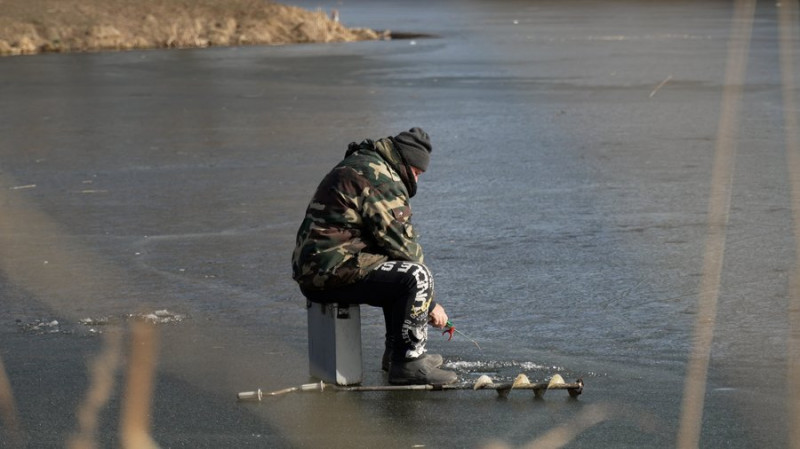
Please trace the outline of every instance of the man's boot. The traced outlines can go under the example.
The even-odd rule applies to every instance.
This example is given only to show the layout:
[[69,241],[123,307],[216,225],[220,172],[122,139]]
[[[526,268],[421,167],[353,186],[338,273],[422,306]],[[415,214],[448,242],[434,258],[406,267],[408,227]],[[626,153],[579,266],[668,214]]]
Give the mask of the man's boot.
[[457,381],[457,376],[455,372],[444,370],[434,366],[430,359],[432,355],[425,354],[415,359],[406,359],[402,361],[392,361],[389,373],[389,383],[397,385],[422,385],[426,384],[437,385],[451,384]]
[[[434,368],[439,368],[443,363],[443,357],[439,354],[429,353],[425,353],[425,358],[426,362]],[[392,355],[393,351],[388,347],[384,352],[381,363],[381,367],[383,371],[388,372],[390,371]]]

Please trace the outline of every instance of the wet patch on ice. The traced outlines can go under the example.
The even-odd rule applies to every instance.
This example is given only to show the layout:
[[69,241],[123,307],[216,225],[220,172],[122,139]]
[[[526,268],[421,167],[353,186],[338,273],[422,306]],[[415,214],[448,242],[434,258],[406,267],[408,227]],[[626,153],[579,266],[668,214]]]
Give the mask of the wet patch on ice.
[[526,370],[534,370],[548,368],[533,362],[501,361],[450,361],[445,364],[448,368],[472,372],[481,372],[481,374],[485,374],[489,372],[495,372],[507,368],[520,368]]
[[160,324],[173,323],[183,321],[185,317],[184,315],[171,312],[165,309],[160,310],[156,310],[155,312],[147,314],[130,315],[130,317],[141,319],[154,324]]
[[511,381],[519,374],[524,373],[532,378],[541,379],[545,379],[555,373],[565,373],[565,368],[554,366],[547,366],[528,361],[445,361],[443,368],[452,370],[457,372],[460,378],[467,378],[478,377],[482,375],[488,375],[494,382]]
[[164,324],[182,322],[186,317],[185,315],[172,312],[166,309],[162,309],[149,313],[128,314],[122,317],[101,317],[97,318],[89,317],[79,320],[80,324],[87,327],[90,333],[102,333],[103,327],[116,324],[132,319],[137,320],[142,320],[152,324]]
[[68,333],[63,330],[60,321],[53,319],[37,319],[27,322],[17,319],[16,323],[19,330],[24,333],[28,333],[40,335],[42,334],[63,333]]
[[583,379],[595,377],[602,377],[602,375],[594,372],[575,372],[565,367],[553,365],[546,365],[530,361],[492,361],[446,360],[442,367],[456,372],[460,380],[466,382],[472,382],[482,375],[486,375],[494,382],[511,382],[520,374],[524,374],[533,381],[548,381],[557,373],[565,379]]
[[16,323],[20,332],[37,335],[58,333],[67,334],[78,333],[101,334],[107,329],[121,325],[131,320],[139,320],[158,325],[177,323],[186,320],[186,315],[173,312],[166,309],[161,309],[150,313],[143,313],[127,314],[119,316],[103,316],[80,318],[77,323],[71,323],[63,319],[35,319],[29,320],[17,319]]

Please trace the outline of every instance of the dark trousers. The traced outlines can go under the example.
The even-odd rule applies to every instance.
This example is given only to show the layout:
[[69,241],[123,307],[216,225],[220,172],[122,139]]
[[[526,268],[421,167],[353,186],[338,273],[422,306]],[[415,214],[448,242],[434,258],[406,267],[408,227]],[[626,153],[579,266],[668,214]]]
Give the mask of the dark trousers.
[[365,304],[382,308],[386,324],[386,348],[392,351],[392,359],[396,361],[416,358],[424,354],[427,337],[428,315],[433,304],[434,282],[429,270],[422,264],[400,261],[389,261],[380,265],[359,282],[344,287],[317,292],[303,292],[308,299],[315,302],[335,302],[343,304]]

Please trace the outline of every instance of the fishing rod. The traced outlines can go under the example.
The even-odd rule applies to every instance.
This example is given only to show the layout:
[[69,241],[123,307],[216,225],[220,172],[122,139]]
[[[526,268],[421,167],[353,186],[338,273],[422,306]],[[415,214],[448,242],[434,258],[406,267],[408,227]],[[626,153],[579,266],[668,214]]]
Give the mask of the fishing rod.
[[482,350],[476,340],[468,336],[456,328],[454,324],[449,320],[445,324],[445,329],[442,333],[442,335],[449,334],[448,341],[450,341],[455,333],[457,333],[463,337],[469,340],[480,350]]
[[426,384],[420,385],[392,385],[370,386],[341,386],[325,382],[311,383],[269,392],[264,392],[260,389],[252,391],[238,393],[237,397],[239,401],[260,401],[267,396],[278,396],[293,392],[332,390],[338,392],[364,392],[387,391],[438,391],[461,390],[495,390],[501,398],[506,398],[511,390],[532,390],[536,399],[541,399],[548,390],[567,390],[570,397],[576,398],[582,393],[584,384],[582,378],[573,383],[566,383],[560,374],[556,374],[547,382],[531,383],[525,374],[519,374],[513,382],[494,383],[488,375],[482,375],[473,383],[465,383],[445,385]]

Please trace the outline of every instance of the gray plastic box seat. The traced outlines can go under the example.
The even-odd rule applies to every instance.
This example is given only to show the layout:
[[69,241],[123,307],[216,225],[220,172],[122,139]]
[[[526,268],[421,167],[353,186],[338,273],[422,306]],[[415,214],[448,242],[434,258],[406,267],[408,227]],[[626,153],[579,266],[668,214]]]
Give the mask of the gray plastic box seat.
[[358,304],[319,303],[307,301],[308,319],[308,331],[309,365],[310,375],[323,381],[340,385],[350,385],[362,383],[362,357],[360,308]]

